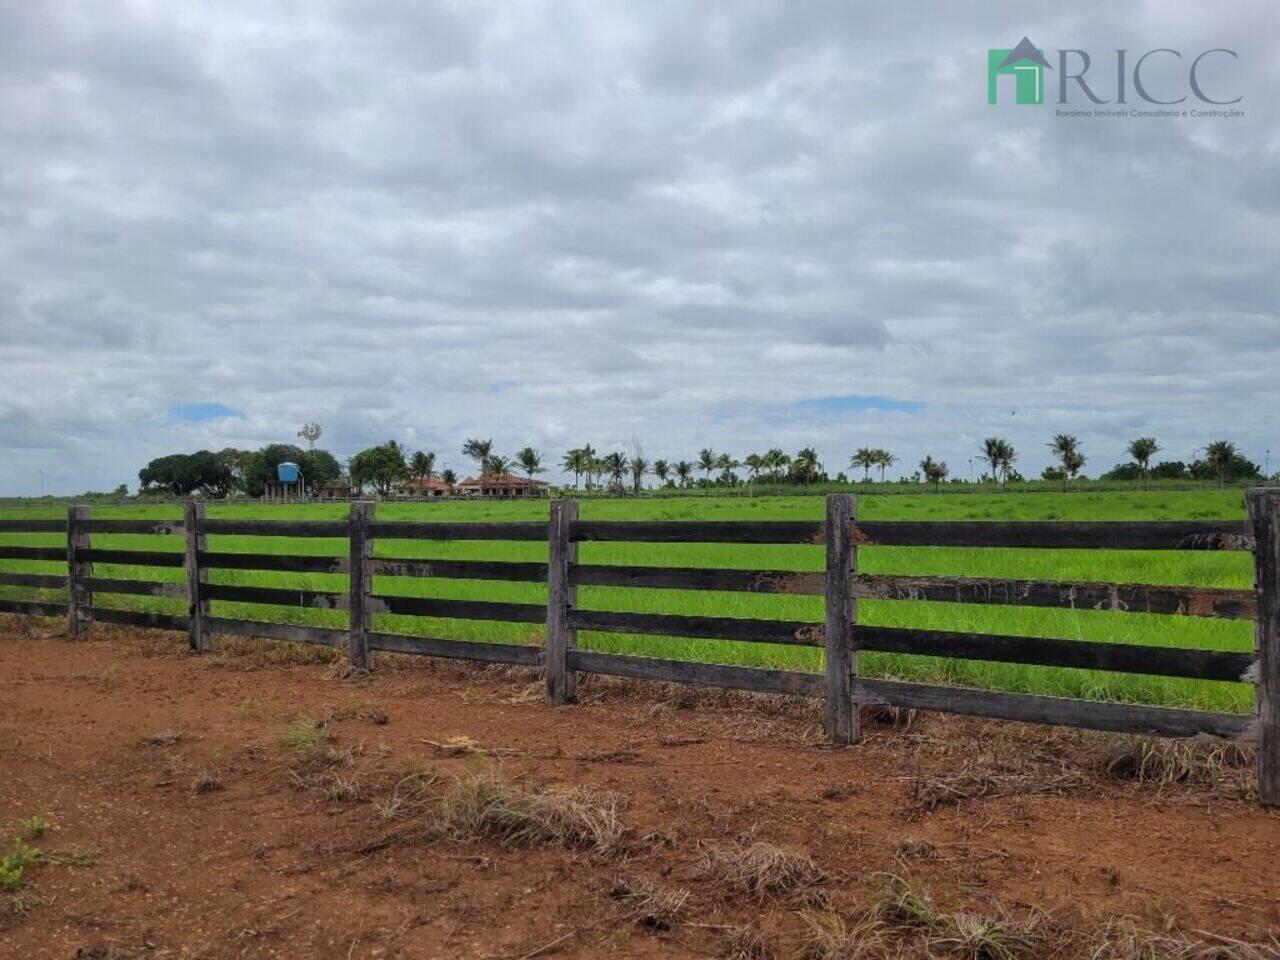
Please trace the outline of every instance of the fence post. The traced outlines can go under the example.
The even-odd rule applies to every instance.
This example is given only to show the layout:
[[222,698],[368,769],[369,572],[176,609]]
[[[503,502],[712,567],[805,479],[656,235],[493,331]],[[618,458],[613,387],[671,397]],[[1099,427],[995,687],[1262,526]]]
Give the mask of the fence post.
[[856,498],[848,494],[829,494],[827,500],[826,524],[825,649],[827,697],[827,735],[836,744],[853,744],[859,737],[858,710],[852,694],[852,680],[857,668],[850,628],[856,620],[856,603],[853,596],[852,577],[856,570],[856,549],[853,545],[851,530],[856,513]]
[[1246,502],[1255,542],[1254,553],[1255,588],[1257,593],[1256,643],[1258,658],[1255,694],[1258,716],[1259,801],[1264,805],[1280,807],[1280,489],[1255,488],[1246,492]]
[[349,526],[349,659],[352,667],[359,670],[369,669],[368,634],[369,621],[367,601],[371,590],[370,559],[372,555],[372,545],[368,528],[374,513],[374,503],[370,501],[353,501],[350,508]]
[[90,534],[84,524],[90,517],[90,507],[72,504],[68,506],[66,539],[68,578],[68,635],[78,638],[91,621],[92,593],[85,580],[92,575],[92,564],[82,558],[82,552],[89,549],[91,545]]
[[203,585],[207,578],[207,572],[201,569],[199,555],[207,549],[207,537],[199,530],[205,519],[206,509],[205,503],[187,499],[184,504],[184,519],[185,549],[184,564],[187,582],[189,649],[202,654],[206,649],[205,626],[204,621],[208,611],[208,601],[203,595]]
[[577,499],[556,499],[551,502],[548,540],[547,631],[545,664],[548,703],[561,704],[576,700],[576,673],[568,669],[568,652],[576,646],[576,632],[568,626],[568,614],[576,605],[576,587],[569,583],[569,567],[577,562],[578,546],[571,538],[571,527],[578,517]]

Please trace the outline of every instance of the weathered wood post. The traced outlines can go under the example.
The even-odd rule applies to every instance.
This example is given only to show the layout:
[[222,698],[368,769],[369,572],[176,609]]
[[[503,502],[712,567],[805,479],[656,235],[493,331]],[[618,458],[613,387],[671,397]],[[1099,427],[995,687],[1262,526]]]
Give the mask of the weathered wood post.
[[576,606],[577,590],[569,581],[570,566],[577,562],[578,547],[571,537],[571,528],[578,516],[577,499],[556,499],[551,502],[548,539],[547,628],[545,662],[548,703],[562,704],[576,700],[576,673],[568,669],[568,654],[576,645],[576,631],[568,626],[569,613]]
[[827,699],[827,733],[832,742],[839,744],[855,743],[859,736],[858,710],[852,692],[852,679],[858,669],[850,629],[856,621],[856,602],[853,595],[852,577],[856,570],[856,549],[852,541],[852,527],[856,514],[856,498],[848,494],[830,494],[827,499],[826,525],[825,648]]
[[203,585],[207,580],[207,572],[200,567],[200,554],[207,550],[207,537],[200,531],[206,517],[206,507],[204,503],[188,499],[184,504],[184,523],[185,545],[184,565],[187,581],[189,646],[192,651],[202,653],[206,651],[205,619],[209,611],[209,602],[204,596]]
[[1280,489],[1256,488],[1246,492],[1246,502],[1255,543],[1254,554],[1255,587],[1257,594],[1256,644],[1258,657],[1258,670],[1255,695],[1258,717],[1259,800],[1263,805],[1280,806]]
[[68,635],[78,638],[91,621],[92,593],[86,581],[92,574],[92,565],[84,557],[84,552],[91,548],[91,536],[87,528],[87,522],[90,517],[90,507],[72,504],[68,506],[66,543],[68,576]]
[[374,516],[374,502],[361,500],[352,502],[350,510],[349,531],[349,660],[352,667],[359,670],[369,670],[368,631],[369,625],[368,600],[371,590],[371,572],[372,542],[369,536],[369,526]]

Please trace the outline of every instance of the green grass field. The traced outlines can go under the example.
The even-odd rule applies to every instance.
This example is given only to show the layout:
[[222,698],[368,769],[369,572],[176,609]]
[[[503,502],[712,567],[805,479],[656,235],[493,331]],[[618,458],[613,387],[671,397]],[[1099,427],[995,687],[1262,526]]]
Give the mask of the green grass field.
[[[859,552],[862,572],[1154,583],[1240,588],[1253,584],[1248,553],[868,547]],[[1205,618],[940,603],[864,600],[859,603],[859,621],[870,624],[1243,651],[1253,650],[1253,623]],[[861,519],[1075,520],[1244,519],[1241,491],[1144,492],[861,496],[858,509]],[[863,674],[1049,694],[1238,711],[1253,709],[1250,685],[871,653],[861,656]],[[595,587],[580,589],[579,606],[594,609],[821,621],[823,601],[818,597]],[[822,570],[824,548],[810,545],[588,544],[581,545],[581,563]],[[821,520],[824,510],[822,497],[702,498],[584,501],[583,519]],[[582,634],[580,647],[601,651],[820,671],[820,649],[677,638]],[[434,579],[377,578],[376,593],[536,603],[546,600],[542,584]],[[378,615],[378,630],[476,641],[542,643],[543,630],[535,625]],[[379,519],[481,521],[531,520],[546,517],[546,501],[521,503],[387,503],[377,506]],[[375,552],[387,556],[526,561],[545,561],[545,543],[378,541]],[[345,555],[346,541],[226,536],[209,538],[211,550]],[[219,583],[327,590],[345,590],[344,576],[227,570],[210,574]],[[215,601],[215,615],[345,627],[345,613]],[[281,507],[251,503],[210,506],[209,517],[334,519],[346,516],[345,503]],[[95,546],[129,549],[181,550],[178,537],[96,535]],[[95,518],[179,517],[181,508],[171,504],[98,507]],[[94,604],[182,613],[184,601],[99,594]],[[97,576],[181,581],[182,570],[100,565]],[[0,508],[0,518],[63,516],[66,508],[34,502]],[[0,534],[0,544],[60,545],[60,535]],[[0,570],[59,573],[60,564],[0,560]],[[55,599],[58,593],[0,586],[0,597]]]

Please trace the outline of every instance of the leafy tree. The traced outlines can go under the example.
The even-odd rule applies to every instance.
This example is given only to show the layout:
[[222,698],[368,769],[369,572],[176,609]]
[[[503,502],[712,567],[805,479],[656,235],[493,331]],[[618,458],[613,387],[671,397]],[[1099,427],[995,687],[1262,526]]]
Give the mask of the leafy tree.
[[267,487],[278,483],[278,464],[289,462],[297,463],[303,472],[303,479],[309,486],[311,481],[307,474],[306,465],[306,451],[292,444],[270,444],[250,454],[245,463],[243,485],[246,494],[251,497],[261,497],[266,491]]
[[542,464],[542,453],[530,445],[517,452],[515,460],[531,481],[535,474],[546,472]]
[[342,475],[341,463],[327,450],[310,450],[302,453],[298,461],[305,489],[309,494],[313,494],[325,485],[339,480]]
[[462,450],[463,455],[475,461],[480,475],[484,476],[486,462],[491,455],[493,443],[492,439],[482,440],[475,438],[468,438],[464,443]]
[[727,453],[722,453],[717,456],[716,461],[716,468],[722,472],[718,481],[730,485],[736,484],[738,479],[734,471],[741,467],[741,462]]
[[458,481],[456,473],[451,469],[446,468],[441,474],[441,478],[448,488],[451,494]]
[[1154,437],[1139,437],[1128,444],[1127,451],[1132,458],[1138,469],[1139,476],[1144,480],[1149,476],[1151,459],[1160,449]]
[[778,482],[785,480],[787,471],[791,463],[791,458],[781,448],[772,448],[763,455],[765,467],[769,472],[771,479]]
[[1261,471],[1258,465],[1240,454],[1234,443],[1227,441],[1218,441],[1206,446],[1204,458],[1193,463],[1190,468],[1191,475],[1197,478],[1217,477],[1221,487],[1228,481],[1237,482],[1261,479]]
[[349,470],[352,482],[361,490],[366,483],[371,484],[380,495],[385,496],[389,494],[394,484],[407,478],[410,473],[403,448],[393,440],[387,443],[361,451],[352,457],[349,464]]
[[1189,477],[1189,471],[1187,465],[1180,461],[1162,461],[1151,469],[1150,476],[1155,479],[1182,479]]
[[926,481],[933,483],[937,493],[941,482],[947,477],[949,470],[945,462],[936,461],[928,454],[920,463],[920,469]]

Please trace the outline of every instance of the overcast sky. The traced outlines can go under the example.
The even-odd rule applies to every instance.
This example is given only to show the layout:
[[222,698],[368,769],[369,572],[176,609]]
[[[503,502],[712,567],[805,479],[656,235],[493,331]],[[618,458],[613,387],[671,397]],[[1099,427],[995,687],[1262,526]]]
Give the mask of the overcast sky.
[[[64,493],[136,483],[139,466],[164,452],[291,441],[303,421],[318,420],[339,457],[392,437],[464,472],[463,438],[492,436],[499,452],[533,443],[556,461],[568,446],[642,446],[649,458],[815,445],[833,475],[859,445],[889,446],[909,470],[928,452],[965,476],[984,435],[1011,437],[1027,475],[1045,467],[1052,432],[1079,434],[1093,474],[1121,459],[1127,439],[1152,433],[1175,460],[1222,436],[1280,464],[1280,68],[1274,46],[1280,22],[1274,2],[984,4],[838,3],[262,3],[0,2],[0,494]],[[1241,96],[1242,119],[1057,118],[1053,106],[987,105],[987,48],[1013,46],[1026,34],[1056,62],[1060,47],[1091,51],[1100,94],[1114,95],[1114,49],[1183,51],[1182,72],[1152,68],[1151,87],[1184,94],[1186,61],[1214,46],[1236,50],[1201,77],[1211,94]],[[1057,69],[1044,74],[1056,100]]]

